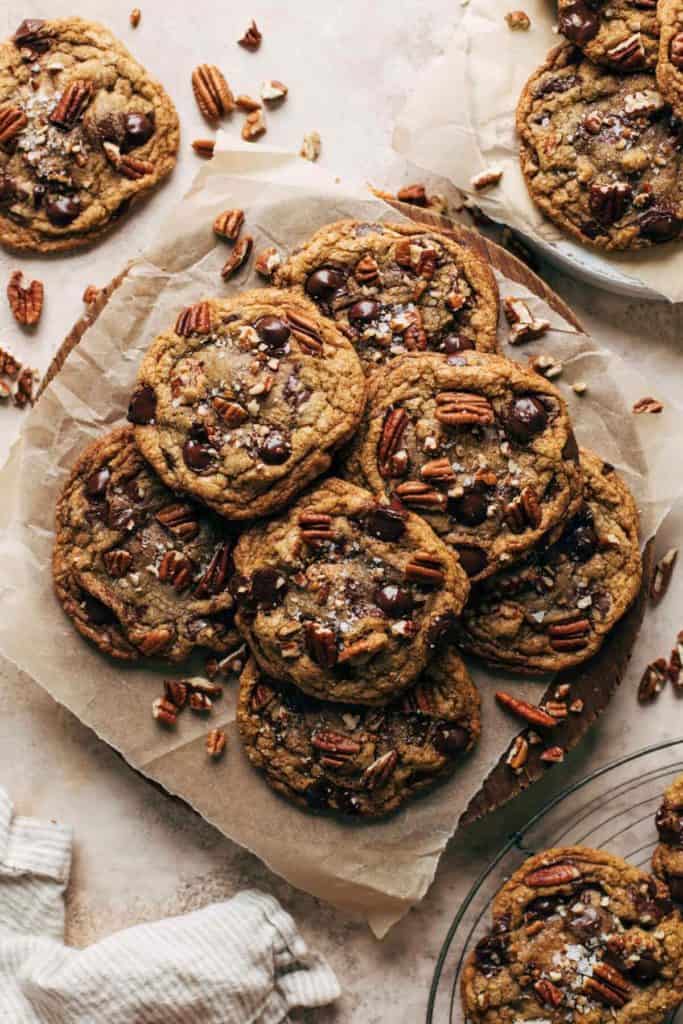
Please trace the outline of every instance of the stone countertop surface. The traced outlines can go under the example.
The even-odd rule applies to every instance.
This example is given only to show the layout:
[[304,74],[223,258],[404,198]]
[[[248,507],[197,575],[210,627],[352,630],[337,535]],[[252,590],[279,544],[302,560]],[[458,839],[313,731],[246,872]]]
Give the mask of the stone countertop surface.
[[[648,710],[636,706],[635,689],[644,664],[671,646],[670,630],[652,621],[610,710],[563,766],[556,766],[534,791],[450,843],[428,896],[380,943],[373,939],[365,923],[291,888],[248,853],[228,841],[185,806],[138,776],[115,754],[24,675],[0,661],[0,778],[21,812],[69,822],[75,827],[76,853],[68,900],[68,940],[82,946],[121,927],[196,908],[252,885],[276,895],[294,916],[310,946],[324,953],[337,972],[345,994],[336,1006],[305,1017],[320,1022],[413,1024],[424,1019],[428,989],[438,951],[462,897],[505,836],[521,825],[544,797],[616,755],[677,734],[673,695],[666,693]],[[190,185],[198,164],[189,142],[207,132],[190,94],[190,70],[200,62],[217,62],[237,91],[254,92],[263,78],[281,78],[291,89],[286,104],[269,118],[268,142],[297,149],[305,132],[318,129],[324,142],[321,163],[330,170],[392,189],[424,177],[391,151],[392,122],[427,62],[442,51],[461,13],[451,0],[434,0],[430,3],[348,0],[344,5],[257,0],[249,6],[218,5],[208,0],[141,0],[142,22],[136,31],[128,25],[128,6],[111,0],[83,0],[77,11],[63,0],[37,1],[29,9],[12,0],[0,12],[0,31],[8,36],[23,18],[77,14],[105,22],[166,85],[179,109],[183,133],[179,166],[167,185],[108,239],[90,251],[55,260],[0,255],[1,282],[17,267],[46,283],[46,307],[36,335],[22,336],[0,302],[0,344],[43,370],[72,322],[82,313],[81,295],[86,284],[102,285],[153,237],[154,229]],[[549,267],[541,273],[572,307],[590,332],[626,357],[639,362],[651,394],[680,380],[683,306],[629,300],[576,283]],[[260,52],[251,55],[234,45],[253,16],[265,36]],[[3,458],[20,423],[20,414],[2,409],[0,454]],[[680,534],[683,510],[677,507],[664,525],[661,548]],[[671,613],[683,589],[677,583],[665,600]],[[235,118],[231,130],[238,134],[242,118]],[[225,800],[240,798],[226,791]]]

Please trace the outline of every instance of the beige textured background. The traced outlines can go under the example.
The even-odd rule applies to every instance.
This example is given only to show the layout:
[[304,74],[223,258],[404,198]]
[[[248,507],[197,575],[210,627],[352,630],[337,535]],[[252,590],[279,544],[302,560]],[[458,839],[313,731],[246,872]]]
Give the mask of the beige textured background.
[[[68,913],[69,940],[82,945],[125,925],[200,906],[252,885],[278,896],[297,919],[308,942],[326,954],[339,976],[345,993],[337,1008],[315,1014],[315,1021],[361,1024],[406,1024],[422,1020],[435,957],[459,901],[504,834],[516,828],[545,794],[622,752],[682,732],[676,699],[667,692],[648,710],[635,705],[635,685],[645,662],[669,649],[683,597],[683,573],[655,616],[650,615],[628,676],[604,720],[566,764],[554,769],[537,791],[448,848],[429,896],[379,945],[363,925],[294,890],[187,810],[130,771],[122,761],[26,678],[0,663],[0,777],[21,811],[71,822],[76,827],[77,849]],[[128,26],[128,5],[107,0],[84,0],[77,12],[63,0],[34,3],[30,9],[11,0],[0,13],[0,32],[9,34],[23,17],[76,14],[104,20],[167,86],[180,111],[183,130],[181,161],[169,184],[115,234],[89,253],[43,262],[0,254],[0,285],[16,266],[45,280],[47,297],[44,318],[36,335],[23,336],[13,323],[0,294],[0,344],[42,369],[82,307],[80,297],[86,283],[102,284],[153,237],[156,222],[169,215],[177,198],[188,188],[198,164],[189,140],[206,131],[188,88],[191,69],[201,61],[218,63],[238,91],[254,92],[263,78],[281,78],[291,89],[286,105],[270,117],[268,141],[297,148],[304,133],[315,128],[323,137],[323,162],[330,170],[392,188],[421,177],[391,153],[392,121],[428,61],[442,52],[461,12],[450,0],[323,3],[307,0],[256,2],[249,6],[219,5],[211,0],[141,0],[142,23],[135,32]],[[548,271],[545,276],[573,307],[591,333],[641,365],[650,392],[682,380],[683,308],[631,301],[591,289]],[[261,51],[252,56],[233,44],[253,16],[265,34]],[[5,454],[21,418],[10,409],[0,409],[0,456]],[[664,528],[669,537],[680,536],[683,512],[679,508]],[[30,622],[26,632],[40,628],[40,622]],[[225,800],[240,798],[226,791]]]

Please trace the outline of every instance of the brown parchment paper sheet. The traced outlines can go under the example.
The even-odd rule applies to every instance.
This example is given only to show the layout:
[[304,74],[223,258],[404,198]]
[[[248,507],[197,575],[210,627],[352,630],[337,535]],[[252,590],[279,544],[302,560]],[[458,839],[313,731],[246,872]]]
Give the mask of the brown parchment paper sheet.
[[564,39],[556,31],[556,6],[548,0],[524,0],[522,6],[532,21],[529,31],[510,31],[503,17],[516,6],[506,0],[471,0],[445,52],[427,68],[397,120],[393,140],[394,148],[419,166],[448,178],[463,191],[472,193],[471,178],[487,168],[503,169],[503,177],[498,185],[475,195],[477,204],[493,218],[525,233],[529,237],[557,247],[588,271],[613,277],[615,271],[676,302],[683,300],[683,245],[674,242],[638,252],[606,254],[573,241],[543,216],[529,197],[518,162],[518,145],[515,129],[515,108],[525,82],[544,61],[547,53]]
[[[396,220],[397,214],[381,202],[327,179],[321,170],[288,153],[247,148],[221,152],[199,172],[194,185],[145,257],[134,262],[119,288],[32,411],[0,477],[3,500],[0,515],[0,650],[141,772],[184,799],[228,837],[252,851],[289,882],[342,908],[362,913],[380,937],[428,890],[441,854],[462,812],[519,727],[496,707],[492,692],[501,679],[473,669],[483,697],[483,735],[479,747],[448,783],[385,822],[369,825],[347,824],[303,814],[272,793],[243,756],[234,722],[235,687],[228,686],[209,723],[183,714],[175,731],[162,730],[151,718],[151,702],[161,691],[162,672],[143,666],[123,666],[102,656],[73,630],[53,595],[50,567],[55,496],[83,445],[123,419],[140,358],[155,335],[174,320],[181,308],[203,297],[261,284],[251,268],[226,285],[218,273],[228,251],[210,230],[215,215],[227,207],[243,207],[256,252],[267,243],[286,251],[323,224],[344,217]],[[573,409],[579,442],[593,446],[627,476],[643,512],[643,539],[650,535],[681,490],[681,475],[673,472],[681,442],[681,417],[670,401],[661,416],[633,417],[629,407],[647,391],[643,378],[530,295],[531,308],[551,321],[553,329],[539,342],[513,354],[523,360],[530,351],[550,351],[565,362],[562,386]],[[224,727],[229,741],[223,762],[210,763],[203,746],[208,727]],[[540,695],[544,683],[514,680],[515,690],[533,700]],[[579,399],[567,385],[578,378],[589,382],[588,394]],[[526,290],[499,277],[502,294],[526,295]]]

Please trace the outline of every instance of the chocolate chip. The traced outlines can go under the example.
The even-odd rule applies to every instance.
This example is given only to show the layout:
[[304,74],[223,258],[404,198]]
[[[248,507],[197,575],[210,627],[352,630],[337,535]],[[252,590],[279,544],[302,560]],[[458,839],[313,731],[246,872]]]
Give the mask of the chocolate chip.
[[563,75],[565,76],[546,77],[534,90],[534,98],[540,98],[549,94],[560,93],[564,93],[580,83],[580,78],[576,75]]
[[6,204],[14,200],[16,193],[16,186],[14,181],[10,176],[5,173],[0,173],[0,204]]
[[677,876],[668,876],[668,882],[670,891],[673,898],[677,903],[683,902],[683,877]]
[[464,728],[454,723],[448,722],[438,722],[434,732],[433,743],[438,752],[445,756],[454,756],[466,748],[468,740],[468,733]]
[[386,614],[394,618],[401,618],[410,615],[414,607],[413,599],[410,592],[393,584],[388,584],[375,591],[373,598],[376,605]]
[[452,612],[447,612],[436,617],[429,627],[427,633],[427,645],[432,651],[443,642],[455,642],[457,635],[457,619]]
[[653,207],[645,212],[639,219],[639,227],[641,235],[656,242],[663,242],[672,240],[678,237],[683,227],[683,221],[672,210],[661,207]]
[[287,324],[279,318],[274,316],[265,316],[257,320],[254,327],[260,338],[267,346],[269,349],[278,350],[283,348],[290,336],[291,332]]
[[287,586],[283,576],[277,570],[270,568],[265,568],[256,571],[251,577],[250,594],[252,600],[264,607],[272,608],[282,603],[287,591]]
[[11,39],[17,47],[32,49],[35,53],[43,53],[49,48],[50,44],[49,40],[45,35],[41,35],[41,31],[45,25],[45,21],[40,19],[25,19],[19,26]]
[[154,121],[154,116],[136,112],[132,112],[125,115],[124,128],[124,135],[122,149],[125,152],[143,145],[149,140],[154,133],[155,128]]
[[378,506],[366,517],[366,529],[370,534],[378,539],[389,542],[397,540],[405,533],[405,525],[406,513],[387,506]]
[[98,599],[86,592],[82,593],[82,601],[88,619],[95,625],[107,625],[115,622],[116,618],[111,609]]
[[291,446],[282,434],[277,431],[272,431],[258,447],[258,452],[263,462],[270,465],[278,465],[287,461],[291,455]]
[[340,811],[345,814],[355,816],[359,814],[361,810],[361,805],[357,796],[351,791],[347,789],[339,788],[336,791],[336,802]]
[[525,395],[515,398],[505,411],[503,418],[503,426],[508,437],[520,444],[526,444],[537,434],[544,430],[547,424],[548,416],[546,409],[540,399],[532,395]]
[[449,334],[442,341],[441,347],[445,353],[450,355],[460,353],[460,352],[474,349],[474,343],[469,339],[462,337],[457,334]]
[[336,292],[344,286],[345,280],[345,275],[339,269],[332,267],[321,267],[308,276],[304,290],[312,297],[323,301],[332,298]]
[[560,30],[565,37],[578,45],[582,46],[595,37],[599,29],[600,21],[599,15],[589,7],[585,0],[573,0],[573,2],[567,5],[560,11],[558,20]]
[[579,448],[574,434],[571,429],[570,432],[562,450],[562,458],[568,461],[579,462]]
[[90,498],[95,499],[101,498],[105,492],[107,484],[110,478],[110,472],[107,467],[103,467],[92,474],[87,480],[85,484],[86,493]]
[[588,509],[584,509],[569,522],[559,543],[562,549],[566,551],[570,559],[577,562],[586,562],[594,555],[598,545],[598,537],[594,527],[592,515]]
[[462,567],[468,576],[471,577],[478,575],[485,567],[487,563],[487,555],[479,546],[458,544],[454,546],[459,557]]
[[557,912],[558,904],[558,899],[554,897],[537,897],[527,904],[525,915],[525,920],[530,921],[548,918]]
[[381,311],[381,304],[374,300],[364,299],[356,302],[349,308],[348,315],[349,321],[353,323],[368,323],[377,318]]
[[157,400],[154,389],[149,385],[142,385],[134,391],[130,401],[127,416],[129,422],[140,425],[145,425],[153,422],[155,417]]
[[458,522],[468,526],[477,526],[487,519],[487,502],[485,497],[481,492],[470,490],[460,497],[448,499],[447,510]]
[[212,460],[212,456],[208,449],[201,441],[190,438],[184,445],[182,450],[183,454],[183,458],[187,466],[195,472],[200,472],[208,468]]
[[475,947],[474,955],[477,966],[487,977],[493,974],[502,968],[508,961],[506,935],[488,935],[479,941]]
[[[660,975],[659,966],[655,960],[645,955],[641,954],[635,964],[630,967],[629,972],[630,976],[635,980],[642,983],[647,983],[656,979]],[[673,885],[669,885],[673,896],[674,890]],[[677,880],[683,883],[683,878]],[[681,890],[681,895],[683,895],[683,886]],[[674,895],[674,898],[679,898]]]
[[69,196],[58,196],[48,199],[45,205],[45,210],[48,218],[53,225],[60,227],[64,227],[68,225],[77,218],[81,210],[81,205],[80,201],[77,197]]
[[328,782],[322,778],[314,781],[306,788],[304,795],[307,803],[310,808],[316,810],[321,810],[329,807],[330,799],[332,792],[332,788]]

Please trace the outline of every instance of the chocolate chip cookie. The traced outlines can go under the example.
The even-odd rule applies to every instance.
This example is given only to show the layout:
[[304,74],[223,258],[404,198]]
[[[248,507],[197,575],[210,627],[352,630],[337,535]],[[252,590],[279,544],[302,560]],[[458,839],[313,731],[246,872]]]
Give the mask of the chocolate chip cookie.
[[661,0],[657,7],[657,14],[660,26],[660,35],[657,68],[657,83],[664,97],[672,106],[675,114],[683,117],[683,0]]
[[349,341],[305,299],[288,291],[256,290],[227,299],[209,299],[182,311],[174,327],[155,339],[142,362],[128,417],[136,426],[136,444],[168,486],[196,497],[229,519],[260,517],[281,508],[312,480],[330,467],[332,452],[352,435],[364,409],[366,385],[360,363]]
[[470,587],[456,557],[422,519],[404,509],[380,504],[366,491],[340,480],[330,479],[304,496],[282,517],[243,533],[233,553],[236,573],[233,587],[238,603],[236,620],[262,670],[275,678],[288,681],[319,699],[373,705],[388,703],[415,681],[461,610]]
[[494,663],[526,673],[556,671],[584,661],[599,649],[609,631],[626,611],[639,592],[642,574],[638,536],[639,516],[633,497],[612,467],[592,453],[582,449],[581,462],[584,483],[583,504],[576,514],[569,517],[558,539],[543,538],[526,559],[474,587],[460,625],[462,647]]
[[397,702],[381,709],[319,701],[286,684],[277,683],[261,673],[253,659],[248,662],[241,678],[237,720],[247,755],[272,788],[291,801],[314,811],[331,810],[360,817],[378,817],[396,810],[411,796],[448,777],[461,759],[476,743],[480,732],[479,695],[461,659],[451,650],[438,655],[424,672],[419,683]]
[[0,45],[0,241],[13,247],[41,252],[63,251],[87,244],[109,229],[136,200],[156,186],[174,167],[179,139],[178,117],[169,96],[108,30],[97,23],[74,17],[48,20],[26,19],[11,38]]
[[450,357],[434,353],[410,354],[396,360],[370,381],[366,417],[345,463],[348,479],[364,479],[370,490],[397,506],[419,513],[457,554],[471,579],[483,579],[522,555],[562,518],[581,485],[578,454],[565,403],[551,383],[505,358],[473,352]]
[[620,75],[590,62],[571,44],[553,49],[544,65],[531,76],[524,89],[517,108],[517,129],[520,139],[520,163],[531,197],[547,217],[580,241],[609,251],[638,249],[678,239],[683,228],[683,128],[658,90],[653,71]]
[[606,66],[620,73],[656,67],[659,42],[659,25],[657,13],[657,0],[558,0],[558,19],[560,31],[571,42],[577,45],[591,62]]
[[232,598],[229,589],[231,539],[225,523],[197,505],[180,498],[168,490],[152,472],[135,447],[132,427],[121,427],[92,443],[81,453],[57,503],[53,572],[56,594],[78,631],[108,655],[132,661],[143,655],[157,655],[172,661],[182,660],[198,645],[220,653],[230,649],[237,637],[232,622]]
[[679,903],[683,902],[683,775],[677,777],[666,791],[661,805],[656,816],[655,822],[660,841],[654,851],[652,865],[656,875],[667,884],[675,901]]
[[588,1024],[633,1024],[637,1021],[658,1024],[683,1000],[683,930],[678,912],[673,909],[665,884],[610,853],[581,847],[553,848],[527,860],[502,887],[492,903],[492,926],[488,934],[478,942],[465,967],[460,989],[466,1018],[474,1024],[510,1024],[527,1021],[563,1024],[568,1021],[584,1021]]
[[492,271],[474,253],[437,232],[416,226],[343,221],[324,227],[298,248],[276,273],[275,283],[281,286],[298,286],[337,324],[351,340],[366,368],[370,370],[407,351],[436,350],[452,353],[475,348],[484,351],[497,350],[498,292]]

